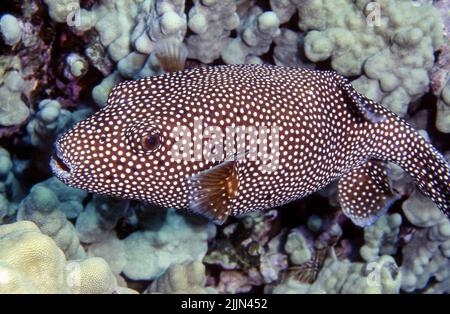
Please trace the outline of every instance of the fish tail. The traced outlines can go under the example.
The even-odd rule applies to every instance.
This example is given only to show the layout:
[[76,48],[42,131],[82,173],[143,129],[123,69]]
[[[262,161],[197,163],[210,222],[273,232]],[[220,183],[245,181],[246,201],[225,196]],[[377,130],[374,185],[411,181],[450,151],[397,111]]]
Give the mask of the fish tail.
[[450,168],[449,164],[440,152],[414,129],[403,120],[396,116],[395,116],[377,124],[373,145],[373,158],[382,160],[392,162],[398,165],[413,178],[422,192],[433,201],[442,212],[448,217],[450,216]]

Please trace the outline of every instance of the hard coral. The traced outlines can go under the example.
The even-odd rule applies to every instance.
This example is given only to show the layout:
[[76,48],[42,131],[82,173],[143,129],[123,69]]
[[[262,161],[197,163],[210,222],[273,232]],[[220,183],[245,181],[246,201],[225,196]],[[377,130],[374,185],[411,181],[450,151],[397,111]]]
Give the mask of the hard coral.
[[207,293],[205,286],[206,279],[205,272],[205,266],[201,263],[197,261],[186,263],[172,265],[165,273],[151,284],[146,291],[149,293],[163,293],[200,294]]
[[168,210],[166,214],[157,214],[152,217],[147,229],[134,232],[124,239],[120,240],[112,234],[111,235],[89,247],[88,252],[89,254],[102,257],[110,263],[115,265],[116,272],[122,272],[127,277],[134,280],[149,280],[157,278],[165,272],[172,265],[192,261],[197,261],[202,260],[207,250],[207,240],[215,236],[215,226],[210,223],[191,222],[186,216],[178,214],[173,210]]
[[34,223],[27,221],[23,221],[12,224],[0,226],[0,293],[127,293],[134,292],[130,289],[119,287],[113,274],[103,259],[97,258],[91,258],[78,261],[67,261],[63,253],[51,238],[43,234]]

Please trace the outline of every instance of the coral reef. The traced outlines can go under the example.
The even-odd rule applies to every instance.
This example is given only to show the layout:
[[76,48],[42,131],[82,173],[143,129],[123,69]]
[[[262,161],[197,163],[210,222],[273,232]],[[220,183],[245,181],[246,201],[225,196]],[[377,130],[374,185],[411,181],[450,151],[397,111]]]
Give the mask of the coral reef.
[[[50,236],[56,243],[58,247],[62,250],[68,259],[78,259],[84,257],[85,253],[80,243],[74,227],[66,218],[66,216],[60,208],[61,205],[71,205],[79,208],[78,200],[62,202],[54,191],[46,186],[49,181],[36,185],[31,189],[30,194],[20,203],[17,215],[18,221],[27,220],[35,223],[39,227],[43,234]],[[65,191],[71,188],[65,187]]]
[[37,111],[32,116],[26,127],[27,133],[25,140],[35,147],[44,148],[51,147],[57,136],[69,127],[88,116],[93,111],[88,108],[80,109],[73,112],[63,108],[62,105],[57,100],[45,99],[39,103]]
[[129,201],[125,200],[118,200],[106,197],[95,195],[92,200],[86,205],[84,210],[79,214],[76,223],[76,227],[80,240],[84,243],[93,243],[104,239],[107,235],[109,231],[115,228],[119,219],[125,216],[125,214],[129,207]]
[[434,94],[438,96],[436,126],[440,131],[446,133],[450,133],[450,64],[450,44],[443,47],[439,56],[438,61],[434,68],[436,68],[432,76],[432,87]]
[[5,76],[3,85],[0,89],[0,125],[8,127],[21,124],[28,118],[29,114],[29,109],[26,104],[22,101],[21,96],[24,91],[25,84],[23,79],[21,75],[18,71],[9,71]]
[[217,64],[260,63],[334,70],[350,79],[357,90],[403,116],[443,152],[450,153],[450,54],[448,0],[430,1],[396,0],[334,0],[253,0],[111,0],[89,1],[70,0],[8,1],[0,14],[0,292],[41,293],[130,293],[126,283],[141,282],[140,293],[262,293],[450,293],[450,224],[432,203],[417,191],[411,179],[397,166],[389,165],[389,178],[393,189],[400,197],[385,216],[362,231],[340,216],[335,184],[317,193],[312,200],[302,200],[281,211],[276,209],[235,218],[218,227],[190,215],[170,210],[156,209],[149,205],[97,195],[68,187],[49,174],[48,163],[54,142],[64,130],[103,107],[113,86],[125,80],[157,75],[167,71],[163,63],[175,54],[186,67],[208,66]]
[[113,87],[115,85],[121,82],[123,78],[120,75],[118,71],[114,71],[114,72],[104,78],[99,85],[95,86],[92,91],[92,97],[95,102],[99,105],[103,105],[106,103],[107,99],[109,93]]
[[215,288],[220,292],[230,293],[247,292],[254,286],[258,286],[278,280],[281,271],[287,268],[287,256],[282,252],[280,252],[282,234],[272,238],[269,237],[273,223],[276,219],[277,215],[276,211],[270,211],[262,215],[255,214],[246,216],[237,223],[231,224],[222,230],[223,240],[217,240],[203,261],[207,264],[220,266],[222,269],[219,279],[211,277],[208,279]]
[[[430,5],[414,3],[408,0],[370,2],[364,1],[353,2],[348,0],[326,1],[270,0],[272,11],[265,11],[258,6],[233,1],[195,0],[187,15],[184,12],[185,0],[160,1],[134,1],[126,5],[124,1],[116,0],[110,3],[103,1],[89,10],[82,8],[78,11],[66,5],[49,0],[50,15],[56,22],[62,22],[78,12],[77,21],[73,27],[79,32],[95,28],[100,39],[101,47],[117,65],[118,72],[108,80],[114,83],[121,80],[117,75],[134,78],[151,75],[157,71],[157,61],[153,56],[158,43],[171,40],[181,44],[188,28],[194,33],[186,38],[189,58],[196,59],[204,63],[210,63],[220,58],[226,63],[262,63],[260,56],[268,52],[273,42],[277,44],[275,59],[277,64],[283,64],[281,59],[288,64],[300,65],[299,54],[313,63],[330,59],[332,68],[347,76],[361,75],[354,83],[359,90],[400,114],[405,115],[409,103],[427,92],[434,59],[433,53],[443,44],[442,20],[439,11]],[[279,25],[288,22],[296,12],[299,17],[298,26],[303,33],[298,33],[285,29],[280,30]],[[290,58],[283,52],[283,58],[276,57],[290,45],[292,53]],[[100,97],[97,90],[93,97],[99,105],[105,101],[105,97]],[[113,83],[102,85],[109,91]],[[236,30],[237,36],[231,37],[231,30]],[[71,2],[77,9],[81,6],[76,2]]]
[[395,261],[389,256],[385,255],[381,257],[373,262],[367,264],[361,263],[352,263],[348,261],[340,261],[336,256],[333,250],[331,250],[316,281],[312,284],[304,284],[292,278],[288,278],[287,280],[279,285],[274,287],[272,293],[373,293],[395,293],[399,292],[401,280],[401,274]]
[[16,44],[21,40],[22,32],[21,26],[19,21],[12,15],[8,14],[4,14],[0,19],[0,31],[4,40],[6,44],[11,46]]
[[206,1],[194,0],[194,5],[189,11],[188,27],[194,34],[187,37],[186,41],[189,52],[189,57],[200,61],[204,63],[210,63],[219,58],[224,48],[230,40],[229,38],[231,31],[235,29],[239,26],[240,20],[239,16],[236,11],[237,10],[236,1],[230,0],[210,0]]
[[146,292],[151,293],[177,293],[184,294],[188,293],[201,294],[208,293],[207,289],[205,289],[206,278],[205,273],[205,266],[199,262],[191,262],[183,264],[176,264],[170,267],[163,275],[153,282]]
[[106,293],[133,293],[133,290],[118,286],[116,280],[107,263],[103,259],[94,257],[77,261],[68,261],[62,252],[51,238],[43,234],[36,225],[28,221],[22,221],[17,223],[0,226],[0,276],[1,280],[0,287],[1,293]]
[[10,153],[4,148],[0,147],[0,223],[2,223],[5,218],[15,215],[17,203],[22,199],[24,193],[20,183],[15,176],[13,170],[13,164]]
[[238,29],[238,37],[233,39],[227,44],[222,52],[221,56],[224,62],[230,64],[257,63],[262,63],[261,58],[257,57],[269,51],[272,40],[280,34],[279,26],[280,22],[278,16],[273,12],[264,12],[259,7],[255,6],[247,12],[245,18],[242,20],[241,25]]
[[[401,289],[409,292],[417,290],[423,290],[430,293],[448,293],[450,288],[448,284],[450,277],[450,253],[449,249],[450,239],[450,223],[446,218],[439,215],[439,211],[434,204],[418,193],[416,193],[403,204],[403,211],[410,222],[421,228],[414,233],[408,243],[402,248],[403,262],[401,266],[401,271],[403,275]],[[434,279],[434,283],[428,286],[430,279]]]
[[394,255],[397,249],[396,245],[398,240],[399,228],[402,222],[400,214],[384,215],[375,223],[364,230],[364,234],[365,244],[361,247],[360,252],[363,259],[367,262],[371,262],[377,260],[382,255]]
[[215,236],[215,226],[209,223],[189,221],[189,218],[179,214],[172,210],[168,210],[165,214],[158,213],[148,222],[149,228],[134,232],[124,239],[120,240],[111,233],[104,241],[99,241],[89,246],[88,253],[90,255],[102,257],[112,265],[116,273],[122,273],[128,278],[135,280],[149,280],[154,279],[163,274],[171,265],[178,264],[190,261],[201,261],[206,253],[207,249],[207,241]]

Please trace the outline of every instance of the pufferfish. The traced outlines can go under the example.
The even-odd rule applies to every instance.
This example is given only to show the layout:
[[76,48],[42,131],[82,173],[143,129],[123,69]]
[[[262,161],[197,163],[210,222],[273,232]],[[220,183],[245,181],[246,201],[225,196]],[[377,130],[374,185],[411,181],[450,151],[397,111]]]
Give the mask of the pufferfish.
[[[385,212],[398,197],[390,188],[387,173],[387,162],[393,162],[413,177],[422,192],[434,201],[441,211],[448,216],[450,205],[450,166],[440,153],[406,122],[388,109],[357,92],[346,78],[335,72],[266,65],[226,65],[189,69],[117,84],[110,93],[105,107],[89,118],[76,124],[56,141],[55,150],[50,163],[54,174],[67,185],[94,192],[122,198],[142,200],[159,206],[191,211],[202,215],[220,225],[230,216],[276,207],[311,194],[339,178],[338,193],[343,213],[359,226],[368,226]],[[237,132],[238,127],[246,132]]]

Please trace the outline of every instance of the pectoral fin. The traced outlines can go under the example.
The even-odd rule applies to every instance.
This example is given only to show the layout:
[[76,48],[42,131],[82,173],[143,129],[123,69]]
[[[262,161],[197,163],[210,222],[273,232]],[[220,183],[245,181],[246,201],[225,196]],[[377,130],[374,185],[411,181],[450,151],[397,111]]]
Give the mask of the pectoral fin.
[[375,222],[378,218],[386,212],[394,201],[399,197],[393,193],[390,186],[386,168],[384,163],[377,161],[368,161],[360,167],[349,172],[340,179],[338,185],[338,193],[341,206],[344,214],[352,220],[354,224],[363,227],[367,226]]
[[239,177],[236,165],[236,161],[232,160],[230,161],[225,161],[218,165],[210,169],[204,171],[188,179],[189,191],[189,207],[194,212],[202,215],[211,220],[217,224],[223,224],[230,213],[230,203],[232,199],[236,197],[239,186]]

